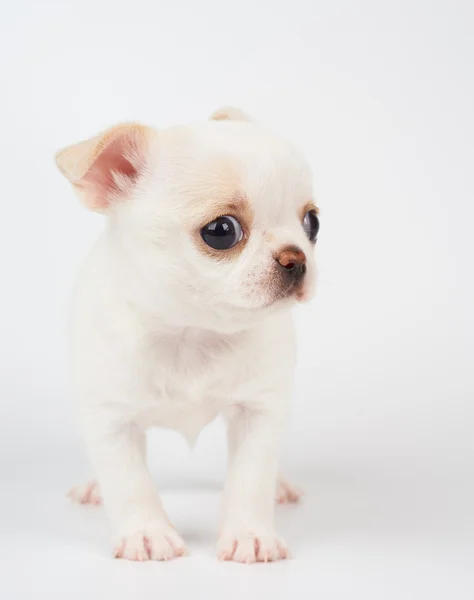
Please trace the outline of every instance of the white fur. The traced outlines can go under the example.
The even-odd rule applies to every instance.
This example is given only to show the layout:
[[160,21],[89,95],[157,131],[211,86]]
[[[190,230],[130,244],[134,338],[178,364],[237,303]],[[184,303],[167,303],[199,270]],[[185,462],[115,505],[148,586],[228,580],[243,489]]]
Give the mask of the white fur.
[[[248,562],[287,558],[287,548],[273,528],[280,445],[287,421],[295,358],[294,332],[289,309],[295,301],[293,297],[272,302],[272,288],[268,281],[274,253],[287,244],[297,245],[308,255],[305,297],[310,296],[315,274],[311,246],[302,229],[300,211],[311,198],[311,176],[303,159],[291,147],[250,122],[212,121],[157,133],[146,148],[139,180],[129,187],[118,180],[127,194],[116,194],[108,209],[106,229],[86,260],[76,284],[71,321],[71,351],[73,376],[78,396],[82,429],[95,474],[118,539],[115,555],[133,559],[166,559],[185,554],[185,545],[168,520],[145,462],[145,431],[151,427],[173,428],[192,442],[203,428],[220,413],[228,420],[229,472],[225,490],[218,553],[221,558]],[[250,238],[240,255],[228,261],[218,261],[202,252],[183,223],[198,213],[208,197],[227,185],[247,197],[255,213]],[[76,488],[72,495],[81,501],[101,502],[97,487]],[[277,490],[282,502],[299,496],[283,481]],[[231,165],[232,177],[221,161]]]

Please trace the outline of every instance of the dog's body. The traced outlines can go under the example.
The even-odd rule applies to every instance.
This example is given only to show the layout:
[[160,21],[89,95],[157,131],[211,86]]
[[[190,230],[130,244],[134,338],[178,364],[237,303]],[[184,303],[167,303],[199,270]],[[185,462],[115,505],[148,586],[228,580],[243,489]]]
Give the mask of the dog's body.
[[[115,555],[139,560],[171,558],[185,553],[185,545],[166,517],[145,462],[145,431],[154,426],[176,429],[192,443],[202,429],[220,413],[227,420],[229,433],[229,471],[218,550],[220,558],[243,561],[274,560],[288,556],[285,544],[274,532],[273,518],[280,444],[287,420],[295,357],[294,334],[289,308],[295,300],[310,297],[315,275],[310,242],[302,224],[312,212],[310,172],[296,151],[245,120],[241,113],[220,112],[213,122],[158,133],[140,126],[122,126],[58,154],[58,164],[88,206],[109,215],[107,228],[87,259],[78,280],[72,314],[72,369],[80,403],[82,429],[104,499],[120,540]],[[74,492],[75,496],[98,502],[98,490],[89,486]],[[221,248],[233,234],[232,246]]]

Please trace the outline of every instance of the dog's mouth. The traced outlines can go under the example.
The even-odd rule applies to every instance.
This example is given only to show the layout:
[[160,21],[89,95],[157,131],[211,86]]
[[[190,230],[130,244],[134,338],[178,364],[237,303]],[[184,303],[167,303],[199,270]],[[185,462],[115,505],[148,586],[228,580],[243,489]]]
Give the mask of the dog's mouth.
[[273,301],[276,302],[283,300],[290,300],[303,301],[307,295],[308,281],[308,277],[306,265],[295,274],[293,271],[283,271],[279,270],[272,278],[272,281],[270,285],[271,295],[273,295]]
[[273,269],[263,279],[259,278],[259,282],[252,278],[245,284],[246,292],[245,304],[249,310],[258,312],[271,309],[276,310],[290,307],[296,303],[305,302],[312,297],[312,284],[313,278],[310,272],[305,269],[300,276],[296,277],[292,274],[277,269]]
[[306,287],[303,281],[299,283],[293,283],[284,290],[279,293],[275,298],[275,302],[284,301],[296,301],[298,302],[303,301],[306,296]]
[[299,282],[291,282],[284,285],[275,285],[271,286],[270,298],[260,307],[262,308],[279,307],[287,306],[297,302],[305,302],[309,297],[304,280]]

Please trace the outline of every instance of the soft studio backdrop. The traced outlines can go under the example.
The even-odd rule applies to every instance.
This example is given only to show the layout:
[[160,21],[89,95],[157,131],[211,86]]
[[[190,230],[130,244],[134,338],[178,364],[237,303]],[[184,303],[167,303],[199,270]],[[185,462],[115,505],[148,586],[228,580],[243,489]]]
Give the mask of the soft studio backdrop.
[[[7,598],[191,598],[290,597],[402,599],[473,598],[473,316],[473,94],[474,12],[471,1],[243,1],[236,3],[150,0],[75,2],[20,0],[3,8],[0,29],[1,118],[0,321],[0,596]],[[310,158],[321,216],[321,234],[316,250],[321,274],[316,300],[296,313],[299,338],[299,362],[294,399],[294,418],[285,453],[285,473],[308,490],[303,507],[278,509],[279,528],[290,544],[294,560],[276,565],[241,566],[216,563],[213,552],[218,523],[219,491],[225,474],[225,437],[220,422],[203,431],[193,454],[174,432],[153,432],[149,459],[171,517],[189,544],[192,557],[167,564],[134,564],[110,560],[109,528],[102,511],[68,505],[62,494],[89,473],[75,425],[73,396],[67,385],[65,353],[67,302],[76,268],[103,225],[101,217],[85,212],[52,163],[55,150],[117,122],[132,119],[158,126],[205,118],[213,109],[230,102],[294,141]]]

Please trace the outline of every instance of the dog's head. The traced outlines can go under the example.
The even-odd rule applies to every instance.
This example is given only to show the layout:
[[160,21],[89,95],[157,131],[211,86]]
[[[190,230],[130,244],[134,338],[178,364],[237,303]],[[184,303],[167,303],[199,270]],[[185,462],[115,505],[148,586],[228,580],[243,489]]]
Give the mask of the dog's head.
[[317,211],[312,194],[311,173],[304,159],[287,143],[273,136],[235,109],[221,109],[206,122],[159,131],[136,124],[119,125],[94,138],[67,148],[57,154],[57,164],[87,207],[109,215],[108,235],[123,271],[124,283],[134,287],[144,303],[152,310],[166,314],[172,323],[225,329],[245,326],[267,314],[307,299],[312,295],[315,277],[313,250],[319,227]]

